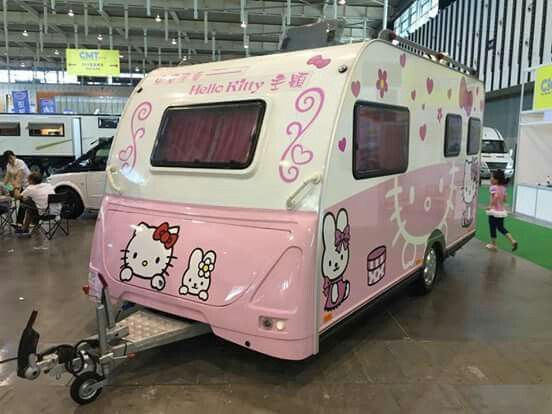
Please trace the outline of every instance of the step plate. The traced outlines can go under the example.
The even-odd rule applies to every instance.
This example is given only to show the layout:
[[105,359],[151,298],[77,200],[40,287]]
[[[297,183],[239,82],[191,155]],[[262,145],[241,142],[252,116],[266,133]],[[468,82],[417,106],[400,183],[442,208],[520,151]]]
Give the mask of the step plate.
[[210,332],[210,328],[208,325],[163,315],[146,309],[141,309],[132,314],[117,324],[119,326],[127,326],[130,334],[123,339],[129,346],[128,352],[144,350],[180,340],[196,336]]

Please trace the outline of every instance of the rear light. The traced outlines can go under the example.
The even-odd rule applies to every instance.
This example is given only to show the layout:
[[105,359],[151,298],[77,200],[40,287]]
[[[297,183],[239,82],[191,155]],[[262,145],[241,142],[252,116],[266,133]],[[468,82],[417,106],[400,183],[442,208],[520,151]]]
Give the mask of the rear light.
[[265,330],[271,330],[275,329],[278,331],[284,331],[286,328],[286,324],[285,320],[277,319],[264,316],[260,316],[260,323],[261,327]]
[[82,286],[82,289],[85,295],[88,296],[90,291],[90,286],[87,284]]

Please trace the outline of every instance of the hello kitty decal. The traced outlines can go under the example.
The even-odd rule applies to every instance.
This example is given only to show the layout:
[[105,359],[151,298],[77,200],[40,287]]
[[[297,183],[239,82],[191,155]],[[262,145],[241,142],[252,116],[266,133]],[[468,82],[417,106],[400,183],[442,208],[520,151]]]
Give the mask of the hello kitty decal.
[[464,166],[463,198],[465,205],[465,207],[462,218],[462,227],[468,227],[473,223],[476,207],[474,204],[476,198],[479,182],[479,165],[475,157],[470,160],[466,160]]
[[172,266],[171,261],[176,258],[173,254],[174,246],[178,240],[179,226],[171,226],[166,222],[156,227],[143,222],[134,227],[134,232],[125,249],[122,250],[123,254],[122,260],[123,262],[119,276],[121,281],[128,282],[134,277],[150,280],[151,286],[155,290],[159,291],[163,290],[166,284],[167,269]]
[[209,296],[208,292],[211,284],[211,277],[215,268],[216,258],[216,253],[213,251],[207,251],[205,254],[201,248],[195,248],[189,257],[188,266],[182,278],[182,285],[179,290],[180,295],[191,295],[196,296],[203,301],[207,301]]
[[322,272],[324,281],[323,288],[323,293],[326,298],[324,310],[329,311],[333,310],[340,306],[349,297],[350,291],[350,282],[344,279],[344,274],[348,266],[350,254],[350,226],[348,220],[348,215],[346,209],[340,209],[337,215],[337,219],[330,211],[324,216],[323,225],[323,245]]

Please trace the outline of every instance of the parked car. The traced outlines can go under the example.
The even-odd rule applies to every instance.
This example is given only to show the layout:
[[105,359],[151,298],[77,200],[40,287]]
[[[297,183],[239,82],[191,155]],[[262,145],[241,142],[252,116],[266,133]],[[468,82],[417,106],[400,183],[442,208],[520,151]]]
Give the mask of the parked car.
[[113,138],[100,138],[97,144],[90,150],[79,158],[65,165],[47,179],[55,188],[56,192],[68,192],[70,195],[68,205],[68,215],[72,218],[76,218],[80,216],[85,209],[96,210],[100,208],[102,199],[104,195],[106,176],[105,170],[110,148]]
[[514,174],[514,162],[512,156],[512,151],[507,151],[504,139],[498,130],[494,129],[495,128],[484,127],[481,151],[481,169],[480,174],[481,178],[490,178],[493,171],[500,169],[504,171],[507,178],[511,178]]

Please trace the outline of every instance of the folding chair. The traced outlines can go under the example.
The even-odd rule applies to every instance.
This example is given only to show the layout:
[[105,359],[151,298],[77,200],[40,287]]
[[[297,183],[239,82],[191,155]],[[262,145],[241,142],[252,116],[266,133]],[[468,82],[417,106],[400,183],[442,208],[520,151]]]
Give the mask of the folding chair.
[[7,232],[9,232],[14,222],[13,218],[15,210],[15,205],[12,200],[0,200],[0,236]]
[[38,215],[38,222],[32,232],[39,230],[45,235],[48,240],[52,239],[57,231],[57,230],[61,230],[65,235],[69,235],[69,222],[68,217],[65,213],[67,208],[67,202],[69,198],[69,194],[64,192],[60,193],[48,195],[48,207],[44,213]]

